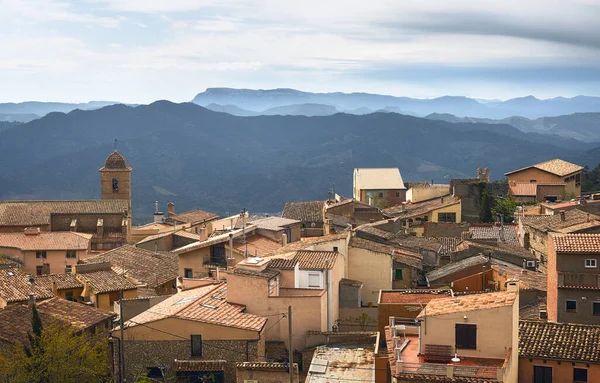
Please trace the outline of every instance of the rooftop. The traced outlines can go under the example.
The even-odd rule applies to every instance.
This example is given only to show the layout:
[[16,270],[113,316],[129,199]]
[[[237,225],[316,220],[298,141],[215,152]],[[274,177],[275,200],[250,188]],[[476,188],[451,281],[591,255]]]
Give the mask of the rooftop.
[[600,234],[553,234],[552,236],[554,240],[554,247],[557,253],[600,253]]
[[182,237],[196,241],[200,241],[200,235],[193,233],[188,232],[183,229],[173,232],[173,226],[169,226],[171,229],[171,231],[159,233],[154,235],[148,236],[135,244],[138,245],[145,243],[150,242],[154,240],[166,237],[173,235],[174,236],[178,236]]
[[431,212],[439,209],[461,203],[460,197],[448,194],[448,195],[423,201],[398,205],[381,210],[384,216],[400,219],[406,219],[425,215]]
[[296,219],[292,219],[270,216],[272,217],[268,217],[252,220],[251,222],[259,229],[275,231],[285,230],[286,227],[292,225],[296,224],[300,224],[300,221]]
[[505,291],[499,292],[466,295],[455,297],[442,298],[430,301],[426,307],[426,309],[419,314],[418,318],[428,317],[453,313],[473,311],[478,310],[489,309],[513,305],[518,293]]
[[294,259],[298,261],[300,269],[332,269],[336,262],[338,258],[339,253],[332,251],[317,251],[301,250],[296,252]]
[[519,172],[527,169],[534,168],[559,176],[564,176],[583,170],[583,167],[560,159],[554,159],[547,161],[543,162],[523,168],[506,173],[505,172],[505,176]]
[[498,240],[502,239],[504,243],[510,244],[516,246],[521,246],[518,237],[518,225],[505,224],[503,228],[499,225],[471,225],[468,230],[470,239],[475,240]]
[[267,279],[271,279],[275,277],[281,273],[276,270],[267,268],[263,270],[255,270],[243,268],[238,266],[234,268],[231,272],[233,274],[246,276],[251,277]]
[[137,289],[136,285],[131,282],[123,275],[118,274],[111,269],[111,265],[108,263],[89,263],[85,264],[78,264],[75,268],[75,273],[80,281],[89,283],[91,289],[94,294],[98,294],[118,291],[123,290],[128,290]]
[[88,250],[92,234],[88,234],[72,232],[39,232],[32,234],[27,234],[24,232],[19,232],[15,233],[0,233],[0,247],[5,247],[16,248],[24,251],[47,250]]
[[173,215],[167,218],[170,220],[183,223],[187,223],[194,224],[202,222],[207,222],[218,218],[218,215],[198,209],[178,214]]
[[38,276],[35,276],[34,279],[36,285],[49,291],[52,291],[53,282],[55,282],[58,290],[71,289],[79,288],[83,288],[83,283],[77,279],[75,274],[68,273],[66,274],[50,274]]
[[366,249],[374,252],[387,254],[393,256],[394,261],[419,269],[423,269],[422,260],[420,254],[402,249],[397,246],[388,245],[373,241],[368,240],[354,236],[350,239],[349,246],[352,247]]
[[[42,320],[43,325],[48,325],[48,321],[55,320],[69,324],[77,330],[83,330],[94,326],[104,321],[116,317],[115,313],[95,308],[95,307],[55,297],[38,303],[37,302],[36,307]],[[11,305],[0,311],[0,339],[12,343],[22,343],[28,340],[27,334],[32,331],[32,309],[26,305]]]
[[263,317],[245,313],[245,306],[227,302],[227,284],[221,283],[196,288],[184,291],[174,295],[128,321],[126,327],[141,325],[170,317],[181,319],[231,327],[254,331],[261,331],[268,320]]
[[286,246],[280,247],[275,251],[269,254],[271,256],[275,256],[287,254],[288,255],[292,254],[299,250],[309,249],[314,246],[320,244],[335,241],[348,238],[349,233],[338,233],[324,236],[312,237],[289,243]]
[[284,207],[282,214],[282,217],[288,219],[299,220],[303,222],[323,222],[323,218],[325,205],[325,201],[308,201],[304,202],[287,202]]
[[451,290],[381,290],[380,299],[379,304],[413,304],[418,303],[425,304],[429,303],[433,299],[434,299],[452,296]]
[[340,278],[339,284],[341,285],[354,287],[361,288],[364,286],[364,282],[356,280],[344,278],[342,278],[341,280]]
[[600,326],[596,325],[587,325],[567,323],[560,323],[536,321],[519,321],[519,356],[527,358],[555,359],[576,362],[600,363]]
[[125,158],[116,150],[108,156],[105,162],[105,166],[100,169],[100,171],[113,170],[118,170],[131,171],[132,169],[127,166]]
[[268,267],[271,268],[275,269],[284,270],[294,269],[295,267],[299,262],[299,261],[293,258],[273,258],[270,262]]
[[599,216],[587,213],[578,209],[573,209],[564,212],[564,221],[561,214],[545,215],[526,215],[519,218],[523,224],[544,232],[551,231],[557,231],[567,233],[587,228],[600,226],[600,218]]
[[378,190],[401,189],[405,189],[405,186],[398,168],[354,168],[354,176],[355,187],[362,190]]
[[42,287],[35,284],[30,284],[29,281],[32,277],[15,268],[2,268],[0,271],[0,297],[9,303],[25,301],[28,301],[30,293],[33,293],[35,298],[39,300],[53,297],[52,292]]
[[498,274],[502,276],[506,273],[509,279],[518,279],[522,288],[526,288],[542,291],[547,291],[547,275],[538,271],[528,270],[518,266],[493,258],[491,260],[491,267],[498,272]]
[[266,255],[277,250],[282,247],[281,243],[273,240],[265,236],[260,235],[255,233],[255,234],[248,236],[244,239],[243,237],[239,237],[233,240],[233,248],[239,252],[243,253],[247,250],[249,256],[255,256],[261,257]]
[[133,245],[125,245],[106,252],[100,255],[88,258],[83,261],[85,264],[110,262],[112,270],[118,274],[126,273],[125,275],[136,280],[141,284],[145,284],[150,287],[155,288],[167,282],[175,280],[178,275],[178,256],[170,252],[155,252],[140,248]]
[[175,359],[173,365],[173,371],[190,372],[220,371],[226,370],[227,365],[227,360],[179,360]]
[[368,382],[372,381],[374,375],[375,361],[375,354],[373,346],[361,347],[332,347],[320,346],[315,351],[308,372],[306,381],[312,383],[323,383],[349,381],[361,381]]
[[481,273],[483,269],[490,261],[488,258],[482,255],[477,255],[454,262],[453,262],[437,268],[427,273],[427,278],[430,282],[441,281],[452,281],[466,277],[475,273]]
[[128,209],[128,200],[123,200],[111,199],[109,200],[78,200],[46,201],[42,200],[34,201],[30,200],[14,201],[0,201],[0,226],[42,226],[50,224],[51,214],[119,214],[123,215]]

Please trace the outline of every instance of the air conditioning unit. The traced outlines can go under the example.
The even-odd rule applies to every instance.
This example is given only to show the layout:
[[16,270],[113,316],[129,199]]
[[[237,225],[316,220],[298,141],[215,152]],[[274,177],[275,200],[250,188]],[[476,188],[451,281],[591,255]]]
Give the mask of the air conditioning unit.
[[535,268],[536,266],[536,261],[527,261],[526,266],[528,268]]

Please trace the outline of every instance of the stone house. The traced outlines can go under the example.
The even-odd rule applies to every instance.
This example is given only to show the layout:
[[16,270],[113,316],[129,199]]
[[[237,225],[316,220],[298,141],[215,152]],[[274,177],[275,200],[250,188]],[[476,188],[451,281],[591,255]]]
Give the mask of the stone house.
[[600,287],[600,274],[598,267],[600,260],[600,234],[549,234],[549,239],[547,298],[548,316],[549,321],[589,324],[598,324],[600,313],[600,298],[598,294]]
[[[520,194],[526,193],[528,197],[533,197],[538,201],[578,198],[581,194],[581,180],[583,167],[560,159],[554,159],[540,163],[506,173],[511,194],[517,192]],[[529,187],[529,191],[521,191],[523,184],[536,184],[535,188]]]
[[282,218],[296,220],[300,221],[301,235],[303,237],[311,237],[324,235],[325,208],[326,201],[306,201],[304,202],[287,202],[284,207],[282,214]]
[[173,253],[165,251],[151,251],[131,245],[126,245],[95,256],[88,258],[83,261],[84,264],[110,263],[112,270],[119,275],[123,275],[132,283],[137,286],[138,296],[143,291],[148,295],[152,296],[169,295],[177,292],[178,265],[178,256]]
[[[234,382],[236,378],[236,362],[264,362],[266,318],[248,313],[244,305],[230,302],[230,285],[223,283],[218,283],[179,292],[126,322],[124,331],[125,357],[127,380],[133,380],[137,377],[145,376],[155,378],[175,372],[178,377],[197,380],[205,376],[212,376],[214,382]],[[119,336],[119,328],[113,331],[113,336]]]
[[510,282],[507,291],[503,292],[476,294],[432,299],[418,315],[418,327],[407,324],[396,325],[394,319],[385,329],[386,341],[392,382],[430,382],[437,377],[455,382],[487,382],[492,381],[518,383],[518,374],[519,288],[517,282]]
[[519,383],[527,383],[576,382],[585,382],[596,383],[600,382],[600,326],[594,325],[585,325],[570,323],[558,323],[539,321],[519,321]]
[[71,268],[79,261],[90,256],[92,234],[73,232],[43,232],[38,228],[30,228],[18,233],[0,233],[0,253],[5,257],[18,263],[23,272],[35,275],[70,272]]
[[278,217],[260,217],[262,218],[251,219],[250,223],[256,226],[256,234],[270,239],[275,242],[279,242],[283,245],[300,240],[301,234],[301,221],[293,219]]
[[81,302],[83,298],[81,298],[84,286],[83,282],[78,279],[76,275],[72,273],[66,274],[50,274],[34,277],[34,284],[39,287],[51,292],[55,296],[67,300],[77,302]]
[[355,168],[353,175],[353,197],[354,199],[382,209],[400,204],[406,200],[406,188],[398,168]]
[[408,234],[415,234],[422,237],[424,233],[424,226],[426,222],[462,222],[461,198],[447,195],[435,199],[413,203],[407,203],[381,210],[384,216],[392,219]]

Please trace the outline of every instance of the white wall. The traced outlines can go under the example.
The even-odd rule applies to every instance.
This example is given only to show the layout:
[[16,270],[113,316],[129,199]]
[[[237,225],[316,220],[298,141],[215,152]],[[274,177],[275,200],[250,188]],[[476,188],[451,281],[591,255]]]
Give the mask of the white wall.
[[[299,270],[297,274],[298,276],[298,288],[307,288],[326,289],[324,272],[321,270]],[[309,286],[309,275],[318,275],[319,281],[319,287]]]

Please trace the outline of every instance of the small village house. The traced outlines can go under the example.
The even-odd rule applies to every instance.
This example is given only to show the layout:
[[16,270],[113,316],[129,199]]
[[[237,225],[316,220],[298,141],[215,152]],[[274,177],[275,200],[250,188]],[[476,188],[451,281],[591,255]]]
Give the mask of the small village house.
[[391,218],[403,229],[405,233],[423,236],[424,232],[424,226],[426,222],[450,222],[454,223],[462,221],[461,198],[447,195],[435,199],[413,203],[407,203],[381,210],[385,217]]
[[111,264],[108,262],[98,263],[82,264],[76,265],[73,269],[73,273],[76,274],[78,280],[83,283],[83,288],[80,299],[84,302],[90,302],[94,307],[109,311],[113,310],[113,304],[121,298],[121,290],[124,299],[133,298],[137,297],[137,286],[128,280],[124,275],[115,273],[111,268]]
[[284,207],[282,214],[282,218],[296,220],[300,221],[301,235],[303,237],[311,237],[324,235],[325,208],[326,201],[304,201],[302,202],[287,202]]
[[74,273],[68,273],[66,274],[48,274],[34,277],[34,284],[39,287],[51,292],[55,296],[67,300],[77,302],[81,302],[84,285],[77,277]]
[[379,208],[385,208],[401,204],[402,202],[406,201],[406,188],[403,182],[400,172],[398,168],[355,168],[353,175],[353,198],[357,200]]
[[406,202],[418,202],[432,199],[446,195],[448,195],[450,191],[450,184],[432,184],[428,182],[407,182],[406,185],[407,189],[406,194]]

